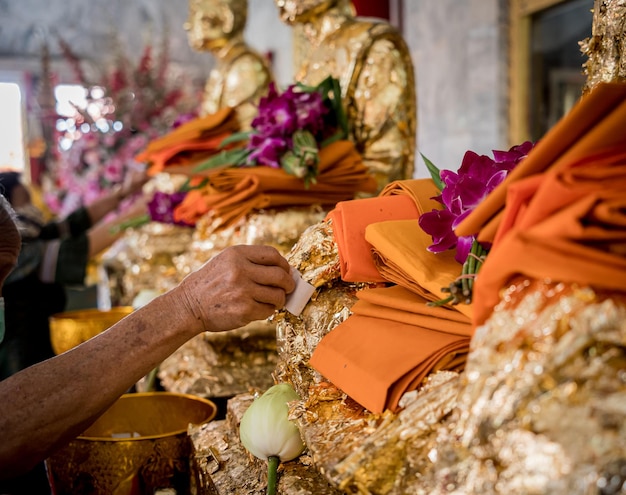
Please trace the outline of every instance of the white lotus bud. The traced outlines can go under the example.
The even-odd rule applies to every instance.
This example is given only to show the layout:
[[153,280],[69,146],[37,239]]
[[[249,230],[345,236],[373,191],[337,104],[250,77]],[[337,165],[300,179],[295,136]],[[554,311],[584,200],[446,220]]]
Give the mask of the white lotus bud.
[[253,455],[263,460],[267,460],[271,457],[278,457],[281,462],[289,461],[299,456],[304,450],[305,446],[303,442],[297,425],[288,419],[288,402],[301,399],[291,385],[287,383],[281,383],[270,388],[260,397],[251,404],[242,417],[240,425],[240,439],[245,448]]

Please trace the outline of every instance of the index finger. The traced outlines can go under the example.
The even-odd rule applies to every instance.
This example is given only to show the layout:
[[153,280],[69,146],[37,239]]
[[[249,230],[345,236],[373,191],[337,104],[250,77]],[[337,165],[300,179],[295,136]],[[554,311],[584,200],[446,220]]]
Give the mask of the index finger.
[[279,253],[277,249],[271,246],[263,245],[253,246],[240,246],[246,250],[246,255],[249,260],[250,261],[256,264],[268,266],[278,266],[284,269],[285,271],[290,272],[290,266],[286,259]]

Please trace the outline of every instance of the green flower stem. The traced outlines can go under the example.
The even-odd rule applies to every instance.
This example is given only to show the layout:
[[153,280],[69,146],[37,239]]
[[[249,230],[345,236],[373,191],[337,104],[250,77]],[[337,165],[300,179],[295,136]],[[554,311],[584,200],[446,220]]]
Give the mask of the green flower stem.
[[[468,297],[471,303],[471,298],[473,290],[473,286],[476,275],[482,264],[483,258],[486,252],[485,250],[478,241],[474,240],[471,250],[464,266],[467,265],[467,269],[466,273],[469,275],[466,286],[464,286],[464,296]],[[465,287],[467,288],[467,292],[465,292]]]
[[438,300],[437,301],[427,302],[426,306],[436,307],[443,306],[454,301],[455,297],[455,296],[452,295],[444,299]]
[[470,272],[472,275],[468,285],[470,290],[470,298],[473,293],[473,286],[477,275],[484,261],[487,251],[476,241],[474,246],[470,255],[470,264],[471,262]]
[[137,228],[143,225],[150,223],[151,219],[150,214],[147,214],[131,218],[116,225],[111,228],[111,234],[117,234],[129,228]]
[[277,488],[277,472],[280,461],[280,458],[277,456],[270,456],[268,459],[268,474],[267,495],[275,495]]
[[[462,266],[462,273],[460,278],[461,284],[461,291],[463,296],[466,300],[470,294],[470,290],[469,283],[470,277],[467,275],[471,273],[470,268],[470,260],[472,259],[471,250],[468,257]],[[475,241],[472,246],[472,250],[474,249]]]
[[480,244],[475,240],[474,240],[468,259],[466,263],[468,266],[467,273],[473,275],[470,277],[468,277],[466,285],[468,290],[464,291],[464,296],[467,298],[471,298],[473,287],[474,276],[476,273],[476,254],[481,248]]

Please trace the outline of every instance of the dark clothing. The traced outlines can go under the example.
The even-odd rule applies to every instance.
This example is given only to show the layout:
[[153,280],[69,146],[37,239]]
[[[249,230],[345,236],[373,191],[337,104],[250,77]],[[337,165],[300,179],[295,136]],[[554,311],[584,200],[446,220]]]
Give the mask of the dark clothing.
[[23,475],[9,480],[0,480],[0,495],[51,495],[51,489],[48,480],[45,463],[41,462],[34,469]]
[[[5,336],[0,345],[0,381],[27,367],[54,356],[50,339],[49,316],[64,311],[66,304],[65,284],[83,284],[87,268],[89,245],[86,233],[92,224],[86,209],[81,208],[60,222],[43,223],[41,213],[32,204],[16,210],[18,228],[22,237],[22,245],[17,265],[9,275],[3,287],[5,310]],[[44,463],[39,463],[33,470],[12,480],[0,481],[0,495],[49,495],[51,491],[48,482]],[[10,198],[10,193],[18,182],[12,174],[3,174],[0,183],[0,193]]]
[[0,378],[3,379],[31,365],[54,356],[50,341],[48,319],[50,315],[63,311],[66,303],[65,289],[61,284],[40,282],[37,272],[33,272],[27,276],[15,282],[6,285],[3,290],[6,308],[5,313],[6,332],[4,341],[0,345]]
[[29,366],[53,356],[49,332],[49,316],[64,311],[66,304],[65,285],[79,285],[84,283],[88,259],[88,240],[85,232],[92,225],[85,209],[81,208],[67,217],[62,223],[53,222],[45,225],[36,225],[36,219],[17,211],[23,242],[18,264],[9,276],[3,288],[3,294],[5,302],[5,339],[0,345],[0,379],[3,379]]

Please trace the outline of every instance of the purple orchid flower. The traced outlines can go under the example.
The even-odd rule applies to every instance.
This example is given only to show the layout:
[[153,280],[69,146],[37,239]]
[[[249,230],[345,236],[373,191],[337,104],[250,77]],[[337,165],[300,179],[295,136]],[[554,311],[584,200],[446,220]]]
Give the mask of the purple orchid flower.
[[290,143],[287,139],[280,137],[264,136],[256,134],[252,134],[247,148],[253,150],[248,157],[248,162],[252,164],[258,164],[268,166],[274,168],[280,168],[280,159],[284,152],[288,150]]
[[173,214],[174,210],[184,199],[187,193],[183,191],[176,192],[171,194],[158,191],[154,193],[153,197],[147,205],[150,217],[153,221],[170,224],[185,226],[193,226],[185,222],[180,222],[175,220]]
[[297,86],[293,85],[280,95],[272,82],[266,96],[260,100],[257,115],[251,124],[253,129],[246,148],[251,152],[247,155],[246,162],[251,165],[263,165],[277,168],[281,168],[281,159],[293,146],[292,138],[296,131],[308,131],[315,134],[323,129],[323,117],[329,110],[324,104],[322,95],[316,91],[310,92],[298,90]]
[[457,237],[454,230],[476,207],[479,203],[505,179],[508,174],[530,151],[534,145],[528,141],[507,151],[493,151],[494,158],[468,151],[465,154],[458,172],[443,170],[439,174],[444,186],[440,195],[434,198],[444,206],[444,210],[435,210],[422,214],[419,219],[419,226],[432,237],[433,242],[427,249],[433,253],[437,253],[456,248],[455,259],[461,264],[465,263],[476,236]]

